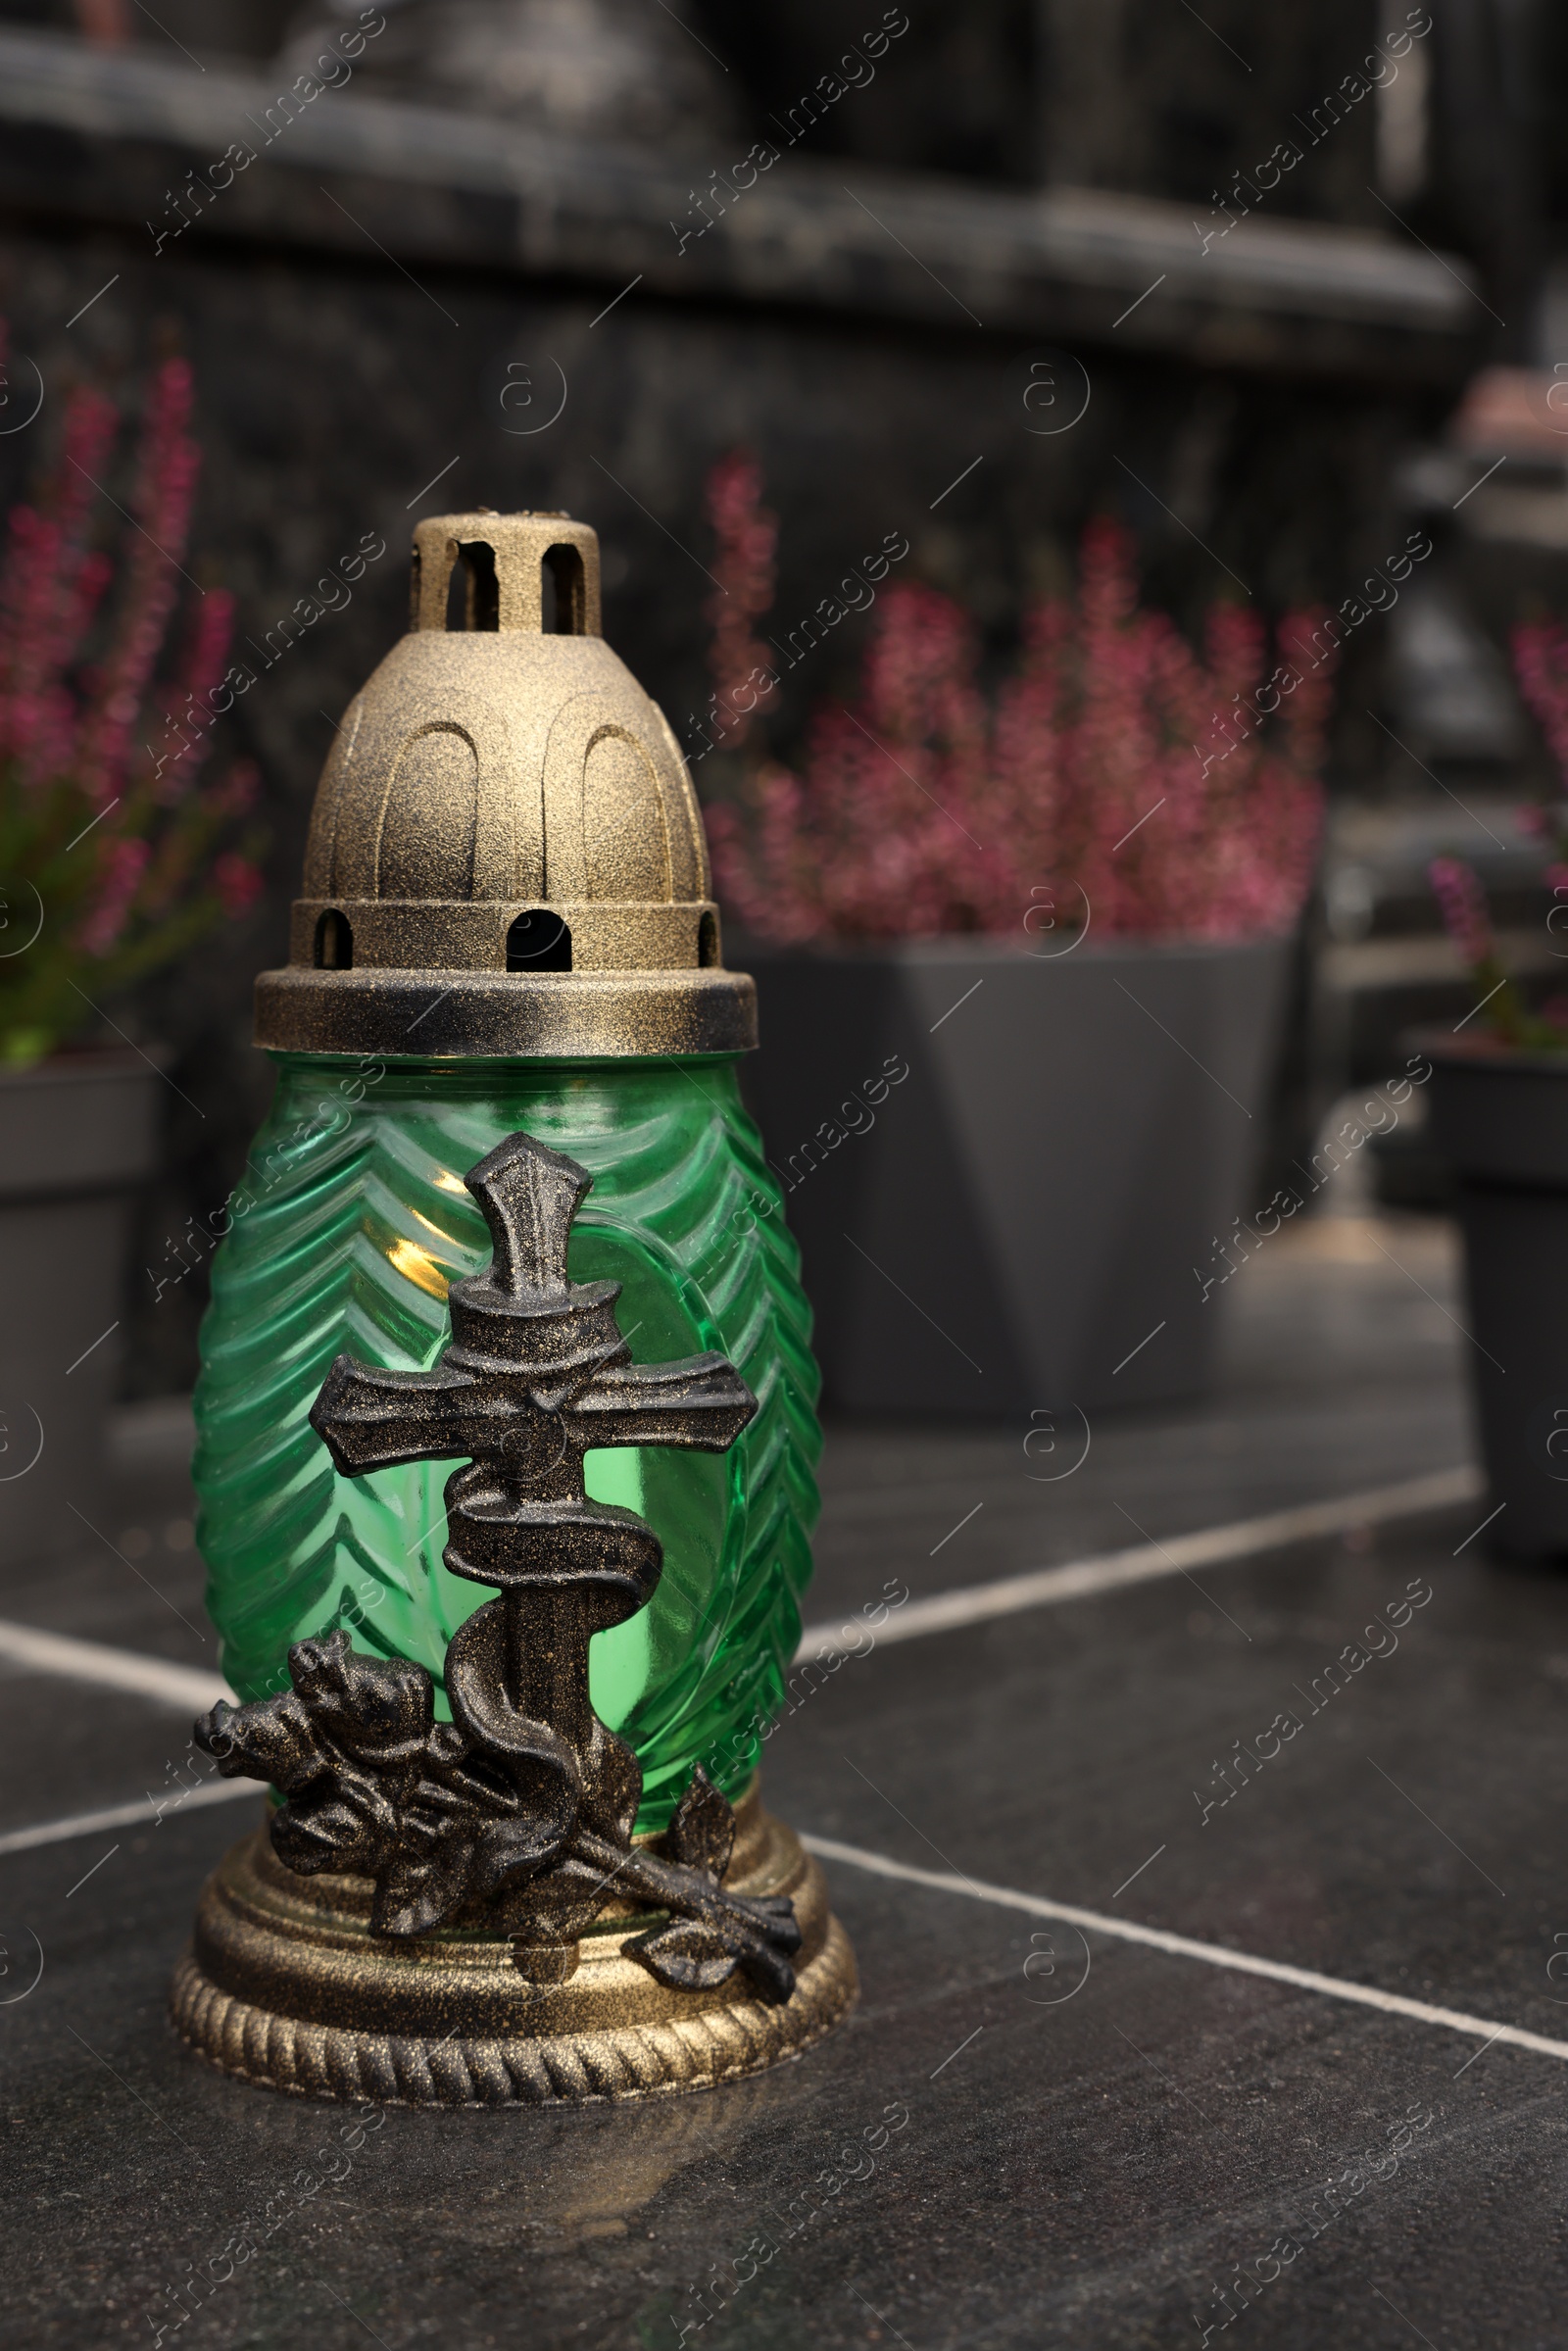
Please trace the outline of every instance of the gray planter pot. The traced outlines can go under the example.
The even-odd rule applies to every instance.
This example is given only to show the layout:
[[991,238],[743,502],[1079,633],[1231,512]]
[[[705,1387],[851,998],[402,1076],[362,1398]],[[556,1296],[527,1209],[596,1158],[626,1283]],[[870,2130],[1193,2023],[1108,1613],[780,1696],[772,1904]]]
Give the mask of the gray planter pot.
[[1415,1041],[1433,1062],[1432,1124],[1434,1146],[1456,1173],[1458,1212],[1465,1245],[1471,1372],[1489,1489],[1486,1548],[1530,1559],[1568,1556],[1568,1336],[1560,1303],[1568,1293],[1568,1055],[1522,1053],[1480,1040],[1464,1051],[1449,1037],[1422,1034]]
[[105,1421],[119,1366],[119,1339],[132,1194],[156,1165],[158,1074],[134,1053],[67,1054],[26,1072],[0,1072],[0,1571],[48,1557],[84,1541],[81,1513],[101,1527]]
[[1038,956],[1012,944],[940,939],[859,951],[782,951],[751,944],[735,957],[758,977],[762,1044],[745,1078],[802,1251],[828,1403],[847,1410],[1005,1418],[1071,1404],[1085,1411],[1197,1396],[1215,1377],[1222,1291],[1203,1297],[1194,1266],[1213,1267],[1213,1238],[1255,1203],[1249,1190],[1266,1133],[1267,1088],[1279,1043],[1292,945],[1100,946],[1090,938],[1065,955]]

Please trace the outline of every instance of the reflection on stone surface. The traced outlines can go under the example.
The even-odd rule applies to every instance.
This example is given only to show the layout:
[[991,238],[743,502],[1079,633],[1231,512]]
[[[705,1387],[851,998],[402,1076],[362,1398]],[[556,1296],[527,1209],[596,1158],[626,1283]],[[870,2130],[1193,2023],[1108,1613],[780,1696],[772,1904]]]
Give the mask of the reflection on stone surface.
[[758,2082],[727,2084],[718,2094],[626,2102],[585,2131],[568,2126],[553,2140],[529,2148],[527,2162],[512,2167],[466,2197],[455,2197],[441,2221],[442,2235],[488,2248],[505,2243],[557,2251],[597,2239],[625,2237],[633,2221],[693,2162],[710,2169],[735,2161],[749,2135],[767,2121],[776,2106]]

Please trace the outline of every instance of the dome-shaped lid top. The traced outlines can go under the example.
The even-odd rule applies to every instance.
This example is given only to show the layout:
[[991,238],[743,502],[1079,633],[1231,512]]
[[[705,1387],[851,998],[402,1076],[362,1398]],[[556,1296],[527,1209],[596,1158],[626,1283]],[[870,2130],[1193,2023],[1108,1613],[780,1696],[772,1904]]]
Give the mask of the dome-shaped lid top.
[[702,821],[687,767],[666,719],[601,637],[598,537],[564,514],[476,512],[422,520],[415,531],[410,627],[346,710],[317,791],[287,967],[257,980],[257,1044],[274,1049],[410,1055],[622,1055],[743,1051],[756,1043],[755,993],[750,979],[723,970]]

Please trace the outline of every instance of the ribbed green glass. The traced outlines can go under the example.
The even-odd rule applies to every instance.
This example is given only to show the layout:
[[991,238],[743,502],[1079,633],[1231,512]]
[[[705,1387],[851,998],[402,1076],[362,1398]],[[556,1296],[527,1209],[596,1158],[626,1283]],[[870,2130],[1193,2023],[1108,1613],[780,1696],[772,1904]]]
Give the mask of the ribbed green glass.
[[386,1368],[428,1369],[448,1340],[447,1287],[488,1261],[490,1239],[462,1176],[502,1139],[519,1128],[581,1162],[597,1179],[571,1234],[571,1278],[620,1280],[619,1322],[637,1362],[719,1349],[735,1363],[760,1400],[758,1417],[723,1457],[652,1447],[589,1453],[587,1492],[642,1512],[663,1543],[664,1573],[650,1608],[591,1643],[591,1690],[598,1713],[634,1745],[646,1774],[642,1829],[663,1827],[696,1760],[707,1761],[731,1794],[746,1783],[797,1640],[816,1507],[817,1376],[808,1348],[809,1317],[776,1185],[740,1101],[733,1059],[357,1064],[338,1057],[278,1054],[278,1085],[215,1259],[196,1398],[199,1532],[226,1677],[246,1699],[284,1688],[290,1643],[343,1626],[358,1649],[421,1662],[439,1682],[449,1635],[491,1592],[445,1570],[442,1492],[454,1461],[340,1478],[306,1416],[338,1351]]

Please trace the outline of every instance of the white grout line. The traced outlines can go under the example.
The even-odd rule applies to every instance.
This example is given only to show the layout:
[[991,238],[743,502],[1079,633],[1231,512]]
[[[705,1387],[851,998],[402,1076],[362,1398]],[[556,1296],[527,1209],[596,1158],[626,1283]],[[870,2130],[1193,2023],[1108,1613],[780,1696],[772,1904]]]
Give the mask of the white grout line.
[[[877,1641],[886,1644],[1128,1586],[1194,1567],[1236,1559],[1307,1539],[1477,1498],[1485,1490],[1480,1471],[1465,1466],[1322,1503],[1304,1505],[1171,1539],[1162,1546],[1147,1544],[910,1601],[877,1629]],[[233,1693],[218,1674],[0,1619],[0,1662],[125,1690],[181,1708],[206,1709]],[[826,1622],[805,1628],[796,1655],[796,1662],[836,1641],[842,1628]]]
[[1000,1886],[910,1865],[827,1837],[803,1836],[801,1841],[812,1853],[879,1876],[964,1896],[1002,1908],[1059,1921],[1120,1940],[1145,1945],[1172,1955],[1270,1980],[1328,1997],[1413,2019],[1489,2042],[1496,2040],[1568,2062],[1568,2042],[1354,1983]]
[[[151,1823],[159,1818],[159,1804],[150,1796],[131,1802],[0,1834],[0,1856],[58,1843],[115,1829]],[[187,1792],[177,1803],[166,1803],[162,1809],[171,1813],[188,1806],[207,1806],[247,1797],[260,1801],[265,1791],[254,1780],[220,1780]]]
[[[909,1640],[1157,1578],[1195,1566],[1244,1558],[1291,1543],[1476,1498],[1484,1490],[1480,1471],[1466,1466],[1319,1504],[1309,1504],[1172,1539],[1164,1546],[1145,1545],[911,1601],[876,1631],[882,1643]],[[145,1696],[176,1708],[204,1711],[231,1693],[220,1676],[147,1655],[0,1620],[0,1662]],[[0,1836],[0,1854],[151,1818],[151,1808],[132,1804]],[[797,1652],[798,1661],[836,1641],[840,1627],[828,1624],[807,1628]],[[249,1784],[223,1783],[187,1799],[207,1804],[250,1792]],[[1153,1940],[1152,1931],[1129,1930],[1114,1921],[1108,1930]],[[1273,1963],[1231,1962],[1268,1974]],[[1410,2012],[1435,2017],[1446,2013],[1403,2004]],[[886,1867],[870,1857],[854,1856],[869,1867]],[[1213,1957],[1206,1945],[1192,1949]],[[1386,2006],[1394,1995],[1377,1995]]]
[[[1480,1498],[1486,1488],[1481,1470],[1467,1464],[1364,1493],[1287,1509],[1167,1540],[1163,1545],[1144,1544],[913,1600],[892,1613],[876,1631],[874,1646],[906,1641],[1129,1586],[1197,1567],[1243,1559],[1287,1544]],[[835,1646],[850,1625],[827,1622],[806,1627],[793,1662],[802,1662],[823,1645]]]
[[234,1695],[220,1676],[210,1671],[178,1665],[153,1656],[0,1620],[0,1660],[32,1671],[58,1675],[156,1699],[172,1706],[206,1711],[221,1699]]

